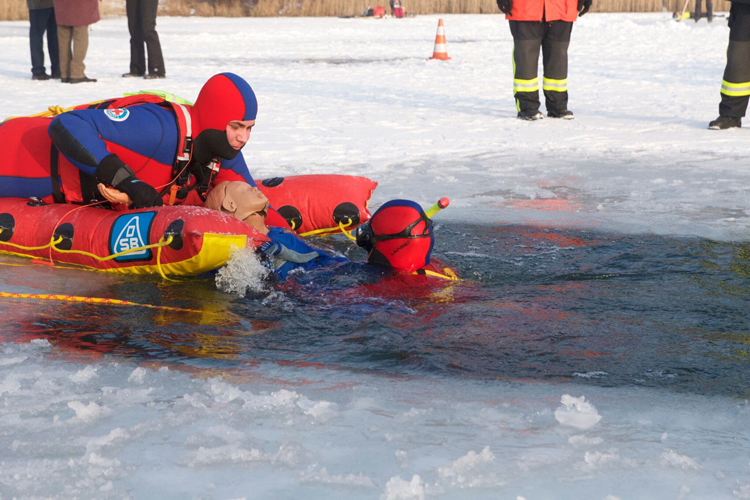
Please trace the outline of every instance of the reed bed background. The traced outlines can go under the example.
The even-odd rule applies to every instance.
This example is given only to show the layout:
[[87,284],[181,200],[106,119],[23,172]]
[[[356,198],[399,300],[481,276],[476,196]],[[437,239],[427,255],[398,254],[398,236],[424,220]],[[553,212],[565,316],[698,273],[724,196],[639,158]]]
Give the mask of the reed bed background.
[[[159,14],[165,16],[245,17],[298,16],[360,16],[368,6],[383,5],[388,6],[388,0],[161,0]],[[495,0],[401,0],[407,12],[412,15],[440,13],[498,13]],[[591,12],[671,12],[682,10],[685,0],[594,0]],[[25,0],[0,0],[0,20],[28,20],[28,12]],[[101,5],[101,12],[104,17],[125,15],[125,0],[104,0]],[[731,3],[727,0],[714,0],[714,11],[728,11]],[[694,11],[695,0],[689,0],[687,10]]]

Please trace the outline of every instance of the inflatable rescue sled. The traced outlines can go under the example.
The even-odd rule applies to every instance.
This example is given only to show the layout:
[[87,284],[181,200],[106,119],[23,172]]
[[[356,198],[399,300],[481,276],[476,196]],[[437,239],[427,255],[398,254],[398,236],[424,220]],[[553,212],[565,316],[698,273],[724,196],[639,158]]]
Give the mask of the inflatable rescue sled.
[[[236,248],[256,248],[269,239],[238,219],[217,211],[191,205],[167,206],[125,211],[70,204],[48,204],[41,201],[19,198],[0,198],[0,253],[9,254],[77,265],[96,270],[123,273],[174,275],[195,275],[222,267]],[[310,175],[273,178],[259,182],[259,186],[293,229],[302,235],[339,233],[342,227],[349,230],[369,220],[368,202],[377,183],[363,177],[340,175]]]

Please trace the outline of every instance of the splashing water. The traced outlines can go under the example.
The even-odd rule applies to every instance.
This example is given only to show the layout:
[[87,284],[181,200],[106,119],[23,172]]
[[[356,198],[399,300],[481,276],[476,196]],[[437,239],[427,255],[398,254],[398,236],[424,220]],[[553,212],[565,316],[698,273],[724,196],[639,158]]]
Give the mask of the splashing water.
[[217,288],[226,293],[236,294],[244,298],[248,290],[252,292],[260,293],[268,289],[267,279],[271,272],[261,263],[254,250],[250,248],[234,249],[234,250],[227,264],[218,271],[215,280]]

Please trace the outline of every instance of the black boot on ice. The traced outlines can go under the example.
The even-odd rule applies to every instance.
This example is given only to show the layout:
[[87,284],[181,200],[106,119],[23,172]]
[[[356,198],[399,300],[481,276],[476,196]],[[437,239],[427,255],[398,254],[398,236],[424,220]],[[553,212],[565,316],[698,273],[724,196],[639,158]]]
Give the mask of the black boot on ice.
[[562,111],[548,111],[547,116],[550,118],[557,118],[566,120],[570,120],[574,119],[574,115],[572,111],[568,110],[564,110]]
[[713,130],[722,130],[732,128],[741,128],[741,118],[722,115],[715,120],[709,123],[708,129]]
[[518,112],[517,117],[519,119],[529,121],[533,121],[538,120],[543,118],[542,112],[537,111],[528,111],[524,112]]

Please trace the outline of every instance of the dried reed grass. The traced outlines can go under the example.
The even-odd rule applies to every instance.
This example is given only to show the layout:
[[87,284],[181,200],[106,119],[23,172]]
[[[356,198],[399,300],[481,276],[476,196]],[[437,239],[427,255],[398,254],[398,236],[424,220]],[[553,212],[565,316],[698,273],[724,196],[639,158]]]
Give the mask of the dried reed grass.
[[[165,0],[160,6],[159,15],[170,16],[268,17],[275,16],[360,16],[368,6],[381,5],[388,6],[388,0]],[[413,14],[454,13],[498,13],[495,0],[402,0],[407,12]],[[668,12],[681,11],[685,0],[594,0],[591,12]],[[0,20],[28,20],[28,13],[25,0],[0,0]],[[124,0],[105,0],[101,5],[100,11],[103,17],[118,15],[124,15]],[[715,11],[728,11],[731,3],[727,0],[714,0]],[[687,9],[692,12],[694,8],[695,0],[689,0]]]

